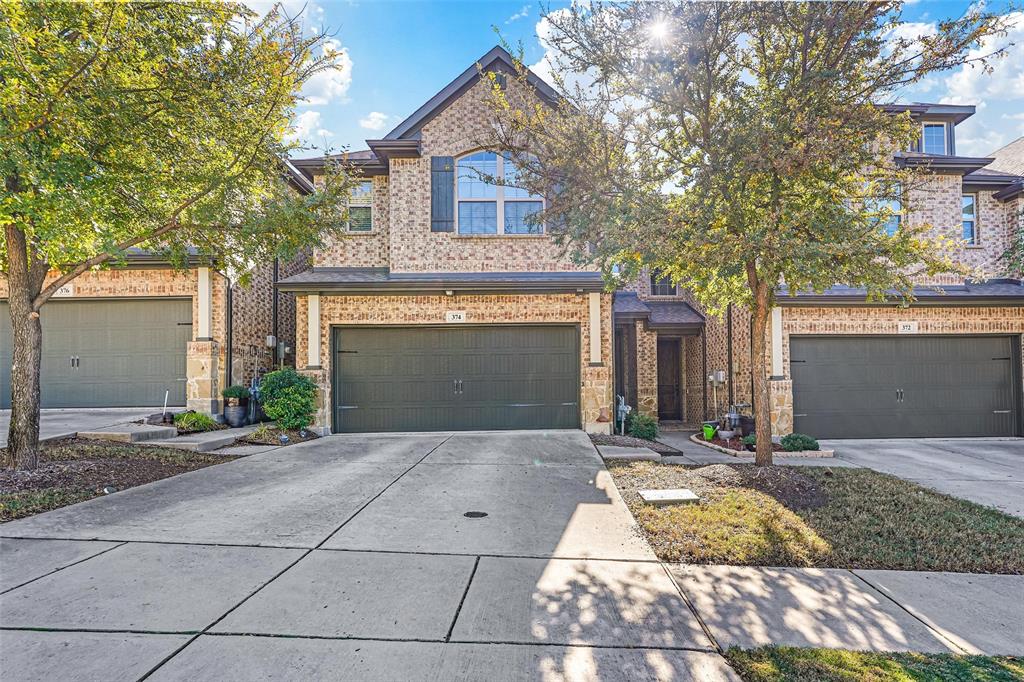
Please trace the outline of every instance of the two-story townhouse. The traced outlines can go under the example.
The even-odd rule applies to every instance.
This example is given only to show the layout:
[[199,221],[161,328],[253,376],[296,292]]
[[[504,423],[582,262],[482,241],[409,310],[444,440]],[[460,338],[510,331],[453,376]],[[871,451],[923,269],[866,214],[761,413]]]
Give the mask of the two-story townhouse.
[[[906,203],[915,208],[904,212],[885,229],[898,229],[900,221],[925,224],[960,243],[955,257],[977,274],[966,282],[948,275],[920,281],[915,302],[905,308],[895,297],[888,303],[869,303],[863,290],[837,286],[820,294],[804,292],[781,296],[771,319],[764,369],[769,376],[773,433],[804,432],[820,437],[1006,436],[1023,434],[1021,335],[1024,331],[1024,292],[1019,273],[1006,273],[999,256],[1022,234],[1024,145],[1016,142],[986,158],[961,157],[956,151],[956,126],[974,113],[975,107],[916,103],[888,107],[895,112],[908,111],[921,125],[921,137],[914,149],[898,155],[896,162],[925,168],[927,180],[913,190]],[[699,314],[701,307],[669,282],[648,274],[615,295],[617,391],[644,412],[660,419],[692,424],[721,415],[732,404],[751,405],[753,397],[750,316],[744,308],[732,308],[723,316],[664,332],[659,327],[666,301],[688,301]],[[707,379],[718,370],[726,380],[717,386]]]
[[[839,287],[822,294],[785,297],[772,315],[770,355],[757,364],[750,354],[750,315],[734,307],[721,319],[705,316],[687,292],[653,274],[607,294],[599,274],[573,263],[541,227],[521,219],[544,199],[482,181],[481,176],[509,177],[516,169],[505,159],[482,148],[492,122],[481,72],[512,73],[512,57],[496,47],[380,140],[367,140],[369,149],[344,156],[367,176],[363,191],[354,197],[347,233],[313,254],[313,268],[279,282],[280,289],[297,294],[298,362],[322,387],[317,426],[325,432],[572,427],[607,432],[616,393],[637,409],[666,423],[695,424],[721,413],[730,404],[751,402],[753,368],[760,366],[771,378],[773,430],[780,435],[794,429],[822,436],[1003,435],[1021,433],[1021,334],[1024,330],[1024,289],[1018,280],[923,282],[913,306],[866,304],[864,293]],[[992,270],[1020,224],[1020,176],[984,169],[989,160],[955,155],[955,126],[973,113],[973,107],[914,104],[895,106],[922,121],[921,147],[901,155],[900,163],[925,164],[931,179],[910,202],[921,209],[899,219],[926,222],[964,241],[959,257],[974,267]],[[557,96],[539,77],[529,73],[530,96],[549,103]],[[312,182],[323,169],[323,157],[293,162]],[[726,378],[720,386],[707,381],[717,371]]]
[[[508,52],[495,47],[380,140],[368,140],[369,149],[345,156],[366,178],[363,189],[354,198],[346,234],[314,253],[312,269],[280,281],[279,289],[297,294],[298,362],[321,386],[321,405],[316,424],[323,431],[414,431],[459,429],[576,428],[608,432],[612,400],[612,301],[599,273],[578,267],[544,228],[526,219],[545,199],[507,185],[485,183],[487,177],[509,178],[517,171],[509,161],[481,147],[493,122],[484,100],[489,83],[480,78],[480,70],[506,75],[507,88],[528,88],[522,96],[552,103],[555,91],[533,74],[525,87],[513,79],[514,63]],[[294,161],[312,181],[323,170],[324,158]]]

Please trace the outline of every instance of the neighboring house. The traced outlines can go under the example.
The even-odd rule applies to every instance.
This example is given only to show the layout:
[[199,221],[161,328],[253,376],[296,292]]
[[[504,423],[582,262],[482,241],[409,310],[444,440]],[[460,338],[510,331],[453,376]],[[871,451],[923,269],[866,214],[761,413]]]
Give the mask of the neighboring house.
[[[956,257],[986,278],[965,282],[946,276],[920,282],[915,303],[905,309],[895,299],[885,304],[867,304],[864,291],[837,286],[819,295],[810,293],[782,297],[770,320],[768,371],[770,375],[772,426],[776,435],[796,431],[823,437],[1023,436],[1021,335],[1024,331],[1024,287],[1019,279],[1008,279],[998,258],[1022,231],[1024,140],[1018,140],[985,159],[956,155],[956,126],[974,113],[974,107],[916,103],[892,106],[892,111],[909,111],[921,123],[922,137],[915,149],[898,156],[898,162],[926,167],[933,175],[908,198],[917,211],[899,216],[910,223],[925,222],[961,243]],[[665,419],[693,423],[722,414],[731,403],[750,405],[752,393],[750,314],[734,307],[721,320],[709,317],[701,328],[698,317],[671,316],[665,305],[687,300],[699,314],[701,308],[683,291],[648,275],[615,294],[617,389],[643,412]],[[727,382],[716,390],[707,383],[708,374],[723,369]]]
[[[242,287],[206,264],[197,254],[190,254],[187,270],[173,270],[165,260],[140,250],[130,250],[123,265],[86,272],[72,281],[42,307],[43,343],[41,394],[43,408],[160,407],[167,396],[169,406],[190,408],[212,414],[221,413],[221,390],[230,383],[244,383],[275,365],[274,350],[267,348],[267,336],[275,336],[288,347],[294,349],[294,297],[273,288],[279,270],[283,277],[306,267],[308,255],[287,263],[262,264],[253,269],[251,285]],[[0,409],[10,408],[11,335],[6,279],[0,276]],[[291,168],[290,178],[297,191],[312,191],[305,177]],[[293,362],[293,352],[284,359]]]
[[[688,293],[655,276],[646,276],[609,296],[599,275],[570,261],[542,228],[532,233],[520,217],[543,199],[482,183],[474,171],[506,176],[515,169],[481,149],[492,122],[479,72],[512,73],[512,58],[496,47],[380,140],[367,140],[369,149],[342,155],[366,175],[365,187],[353,197],[348,233],[313,254],[313,268],[279,282],[280,290],[297,294],[297,362],[322,388],[317,424],[324,432],[575,427],[607,432],[616,394],[624,395],[630,405],[663,421],[692,425],[722,412],[730,403],[751,403],[750,314],[735,307],[722,319],[706,318]],[[778,435],[795,429],[821,436],[1013,435],[1021,433],[1021,334],[1024,330],[1024,290],[1019,281],[1002,279],[967,284],[946,278],[923,284],[914,306],[866,304],[863,292],[838,287],[821,295],[786,296],[772,316],[770,358],[773,429]],[[997,260],[1020,225],[1020,176],[985,169],[991,160],[956,156],[955,126],[973,113],[974,107],[914,104],[893,106],[921,120],[922,142],[899,162],[927,166],[935,176],[911,198],[920,210],[900,220],[925,221],[965,242],[958,256],[976,269],[996,272]],[[529,96],[551,102],[556,93],[531,73]],[[323,157],[293,162],[312,182],[323,169]],[[714,391],[706,377],[722,369],[728,380]]]

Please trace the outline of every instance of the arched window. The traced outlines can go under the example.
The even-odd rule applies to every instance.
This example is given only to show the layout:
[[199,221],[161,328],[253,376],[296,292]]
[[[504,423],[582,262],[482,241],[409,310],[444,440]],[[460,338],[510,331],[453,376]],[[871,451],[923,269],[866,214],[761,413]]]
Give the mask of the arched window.
[[[543,210],[543,198],[517,186],[518,170],[511,160],[494,152],[480,151],[459,158],[456,162],[456,182],[455,195],[457,210],[457,227],[459,234],[543,234],[543,225],[532,221],[528,218]],[[497,184],[487,181],[494,178]]]

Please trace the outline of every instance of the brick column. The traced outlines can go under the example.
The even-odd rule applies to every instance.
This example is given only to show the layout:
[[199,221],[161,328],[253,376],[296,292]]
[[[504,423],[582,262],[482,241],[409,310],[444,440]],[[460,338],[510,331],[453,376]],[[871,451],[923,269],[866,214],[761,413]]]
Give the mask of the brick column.
[[187,408],[211,415],[221,414],[220,358],[221,352],[220,343],[208,339],[207,341],[194,341],[187,344],[186,370],[187,374]]
[[657,333],[647,329],[643,321],[635,321],[637,350],[636,354],[637,364],[637,411],[657,419]]

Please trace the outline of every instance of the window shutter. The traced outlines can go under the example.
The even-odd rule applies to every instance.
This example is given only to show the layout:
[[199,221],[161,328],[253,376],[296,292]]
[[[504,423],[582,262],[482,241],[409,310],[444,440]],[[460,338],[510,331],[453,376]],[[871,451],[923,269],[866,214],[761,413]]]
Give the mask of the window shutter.
[[454,158],[450,156],[432,156],[431,161],[431,232],[453,232],[455,224],[454,189]]

